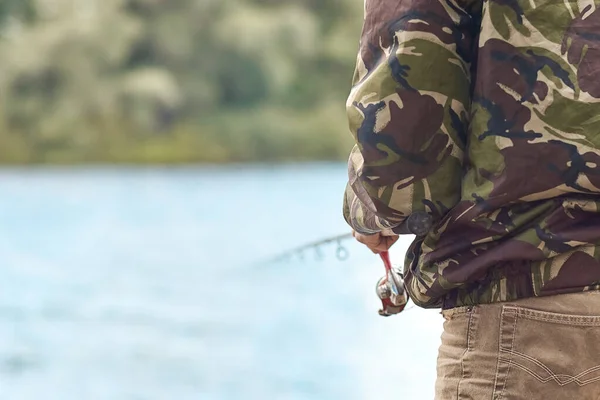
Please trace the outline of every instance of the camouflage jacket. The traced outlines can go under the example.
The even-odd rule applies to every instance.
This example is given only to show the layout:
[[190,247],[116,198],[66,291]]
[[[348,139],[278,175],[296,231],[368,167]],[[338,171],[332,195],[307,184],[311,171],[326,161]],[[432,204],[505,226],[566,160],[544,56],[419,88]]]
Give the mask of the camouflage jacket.
[[420,233],[408,251],[405,264],[406,286],[413,301],[424,308],[447,308],[600,288],[600,0],[366,0],[364,23],[357,66],[347,108],[350,126],[357,143],[349,158],[349,181],[344,200],[344,216],[353,229],[367,234],[389,229],[403,233],[411,215],[428,215],[432,227]]

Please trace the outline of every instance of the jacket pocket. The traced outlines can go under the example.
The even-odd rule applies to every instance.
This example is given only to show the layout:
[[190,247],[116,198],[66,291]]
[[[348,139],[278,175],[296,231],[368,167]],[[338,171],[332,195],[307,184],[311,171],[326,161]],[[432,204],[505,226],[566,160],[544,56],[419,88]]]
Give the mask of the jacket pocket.
[[597,399],[600,393],[600,316],[583,316],[545,312],[521,307],[503,306],[501,314],[499,351],[493,399],[544,399],[548,398],[573,399]]

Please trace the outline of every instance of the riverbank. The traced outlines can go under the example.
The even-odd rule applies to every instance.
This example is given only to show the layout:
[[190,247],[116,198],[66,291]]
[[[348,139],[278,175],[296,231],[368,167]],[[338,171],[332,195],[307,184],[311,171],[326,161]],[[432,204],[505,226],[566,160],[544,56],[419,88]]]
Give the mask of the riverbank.
[[299,111],[272,108],[232,113],[223,113],[212,118],[178,123],[168,130],[157,132],[139,129],[125,122],[110,121],[94,124],[89,123],[64,128],[61,135],[49,135],[12,131],[0,131],[0,164],[9,165],[46,164],[72,165],[83,164],[179,164],[202,163],[214,164],[272,162],[341,161],[346,159],[352,145],[352,137],[348,131],[345,116],[340,107],[331,106],[323,109]]

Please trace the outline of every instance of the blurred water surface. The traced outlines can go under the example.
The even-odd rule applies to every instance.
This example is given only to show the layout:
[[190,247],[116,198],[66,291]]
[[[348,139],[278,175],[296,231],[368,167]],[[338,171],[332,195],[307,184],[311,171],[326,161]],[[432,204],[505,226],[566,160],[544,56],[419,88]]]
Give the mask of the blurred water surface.
[[[279,167],[176,168],[10,169],[0,170],[0,399],[109,399],[296,400],[374,399],[383,396],[396,399],[432,399],[441,318],[437,312],[412,309],[402,316],[386,319],[378,316],[374,285],[382,270],[377,258],[351,241],[347,243],[351,257],[343,263],[335,259],[335,245],[323,248],[324,260],[316,261],[310,252],[304,261],[265,265],[257,262],[297,244],[348,231],[340,215],[346,168],[338,163]],[[396,245],[392,255],[399,264],[410,237]]]

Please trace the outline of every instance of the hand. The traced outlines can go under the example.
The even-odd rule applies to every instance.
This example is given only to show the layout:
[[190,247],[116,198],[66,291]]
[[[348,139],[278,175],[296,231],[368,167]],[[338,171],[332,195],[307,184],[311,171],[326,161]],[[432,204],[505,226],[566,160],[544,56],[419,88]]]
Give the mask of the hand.
[[378,233],[371,235],[364,235],[357,232],[353,230],[352,234],[355,239],[359,242],[367,246],[373,253],[378,254],[385,251],[388,251],[391,246],[398,240],[399,236],[395,235],[388,236]]

